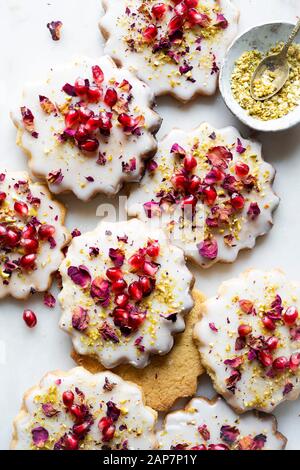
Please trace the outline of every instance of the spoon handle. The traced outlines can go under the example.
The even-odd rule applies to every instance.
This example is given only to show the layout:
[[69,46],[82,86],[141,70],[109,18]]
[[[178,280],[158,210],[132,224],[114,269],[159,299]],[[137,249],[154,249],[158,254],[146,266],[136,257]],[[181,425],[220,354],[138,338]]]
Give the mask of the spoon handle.
[[300,29],[300,18],[297,23],[293,29],[291,34],[283,48],[281,52],[281,53],[283,56],[287,55],[289,47],[290,47],[298,33]]

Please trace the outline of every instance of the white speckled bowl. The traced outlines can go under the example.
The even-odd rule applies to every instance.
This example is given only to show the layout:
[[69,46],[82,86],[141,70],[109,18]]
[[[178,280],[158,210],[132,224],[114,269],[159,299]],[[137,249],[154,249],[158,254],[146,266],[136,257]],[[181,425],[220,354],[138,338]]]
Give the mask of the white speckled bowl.
[[[219,80],[220,91],[227,106],[235,116],[248,126],[256,130],[267,132],[274,132],[288,129],[294,126],[300,122],[300,106],[298,106],[291,112],[287,115],[279,119],[267,121],[262,121],[249,116],[247,112],[239,105],[232,95],[230,82],[235,62],[245,51],[250,50],[257,49],[262,52],[266,52],[278,42],[285,42],[292,31],[293,25],[289,23],[284,23],[279,22],[260,25],[250,29],[242,34],[233,42],[228,51],[222,65]],[[294,41],[300,43],[300,33]]]

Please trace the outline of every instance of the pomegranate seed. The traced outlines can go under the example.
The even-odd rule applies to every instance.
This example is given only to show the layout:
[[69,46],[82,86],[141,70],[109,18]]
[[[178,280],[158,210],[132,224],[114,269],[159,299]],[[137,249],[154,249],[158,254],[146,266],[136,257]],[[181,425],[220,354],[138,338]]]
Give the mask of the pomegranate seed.
[[98,149],[99,145],[99,141],[95,138],[89,138],[82,142],[80,142],[79,146],[80,150],[82,150],[88,152],[94,152]]
[[26,309],[28,310],[24,310],[23,315],[23,319],[26,324],[29,328],[33,328],[36,326],[37,322],[37,318],[35,314],[32,310]]
[[198,0],[184,0],[186,5],[190,8],[193,8],[197,6],[198,4]]
[[100,129],[106,132],[109,132],[112,127],[112,123],[111,118],[112,120],[112,114],[107,112],[101,112],[100,115]]
[[261,363],[262,363],[264,367],[268,367],[272,365],[273,359],[271,354],[270,353],[263,350],[259,352],[259,359]]
[[99,85],[103,83],[104,79],[104,74],[101,68],[97,65],[96,65],[92,67],[92,70],[93,78],[96,84]]
[[248,325],[243,324],[239,326],[238,330],[239,336],[244,337],[248,335],[252,332],[252,327],[249,325]]
[[210,444],[208,448],[210,449],[208,450],[217,451],[224,451],[229,450],[229,447],[227,445],[223,444]]
[[102,123],[100,117],[94,116],[87,121],[84,127],[85,131],[87,134],[97,130],[101,125]]
[[292,326],[290,325],[294,325],[294,324],[298,318],[298,312],[296,308],[292,306],[288,308],[283,315],[283,319],[286,324]]
[[115,432],[115,425],[114,427],[112,418],[108,417],[104,417],[99,421],[98,426],[99,429],[102,434],[102,441],[104,442],[108,442],[113,439]]
[[5,242],[7,246],[12,248],[16,246],[19,242],[20,238],[20,236],[18,233],[11,229],[8,229],[6,233],[6,238]]
[[34,264],[36,259],[36,255],[34,254],[30,254],[23,256],[20,260],[20,266],[24,269],[28,269],[32,268]]
[[106,274],[106,275],[111,281],[115,281],[119,280],[123,278],[123,273],[121,269],[115,267],[107,269]]
[[186,171],[191,172],[197,165],[197,159],[194,157],[190,155],[187,155],[184,159],[184,166],[186,170]]
[[97,86],[93,86],[88,89],[87,98],[90,103],[98,103],[100,100],[102,96],[102,92]]
[[209,22],[210,21],[208,16],[204,14],[199,13],[196,8],[190,8],[187,13],[188,19],[191,25],[196,25],[207,26]]
[[185,190],[188,181],[187,178],[183,175],[178,173],[178,174],[173,175],[171,179],[171,182],[175,189],[180,190]]
[[66,407],[69,408],[73,405],[74,401],[74,393],[71,391],[65,391],[64,393],[63,391],[62,398],[63,402]]
[[207,447],[203,444],[200,445],[191,447],[191,450],[199,451],[203,451],[207,450]]
[[0,192],[0,203],[1,203],[5,200],[7,196],[5,192]]
[[115,302],[118,307],[125,308],[129,301],[129,296],[126,294],[118,294],[115,298]]
[[28,214],[28,207],[26,203],[20,201],[16,201],[14,204],[14,209],[16,213],[23,217],[26,217]]
[[67,450],[78,450],[79,446],[79,442],[77,437],[71,434],[68,434],[64,439],[64,443],[66,451]]
[[87,421],[81,424],[74,425],[72,430],[75,435],[81,437],[82,437],[87,434],[91,426],[91,422],[89,421]]
[[29,225],[25,227],[24,228],[22,231],[22,238],[25,239],[29,238],[30,239],[34,238],[36,234],[36,230],[34,226]]
[[143,269],[144,273],[149,276],[154,277],[158,269],[158,266],[152,262],[146,261],[144,264]]
[[81,408],[81,406],[74,404],[69,407],[69,409],[70,413],[74,416],[77,422],[82,422],[85,416],[86,411],[84,410],[86,409]]
[[278,340],[276,337],[272,336],[270,337],[266,340],[266,342],[267,346],[270,351],[271,351],[275,350],[278,346],[279,341]]
[[156,38],[158,31],[156,26],[152,24],[149,25],[149,26],[145,28],[142,34],[143,34],[143,39],[144,37],[145,41],[150,43],[151,42]]
[[264,318],[263,316],[262,322],[265,328],[271,331],[274,331],[276,329],[276,325],[273,320],[266,316]]
[[197,203],[197,199],[194,195],[190,195],[183,198],[181,202],[182,208],[186,209],[184,208],[191,206],[193,210],[196,207]]
[[122,293],[127,288],[127,284],[125,280],[123,279],[119,279],[115,281],[114,281],[111,286],[113,292],[118,293]]
[[181,29],[183,25],[183,20],[182,16],[177,15],[172,18],[171,19],[168,25],[168,31],[169,35],[171,35],[175,32]]
[[136,271],[142,268],[144,264],[144,257],[141,255],[137,253],[136,253],[130,257],[128,261],[128,262],[135,271]]
[[238,177],[244,177],[249,173],[249,169],[250,170],[248,165],[244,163],[240,162],[237,162],[235,166],[235,172]]
[[158,256],[160,252],[160,246],[158,242],[156,241],[150,241],[152,242],[148,242],[148,246],[146,250],[147,254],[151,257],[154,258]]
[[20,244],[24,250],[26,254],[35,253],[37,252],[39,245],[38,241],[34,239],[29,239],[22,239],[20,240]]
[[283,370],[287,368],[289,363],[288,359],[286,357],[282,356],[277,358],[273,361],[273,368],[277,370]]
[[289,362],[289,366],[292,371],[293,371],[297,370],[300,364],[300,355],[299,353],[295,353],[291,355]]
[[133,310],[133,311],[129,313],[129,325],[132,329],[134,331],[138,330],[145,320],[146,316],[146,313],[144,312],[137,311]]
[[94,112],[91,109],[83,107],[80,107],[78,111],[79,121],[82,123],[86,123],[90,118],[94,116]]
[[116,103],[118,99],[118,96],[116,90],[112,88],[108,88],[105,95],[104,100],[105,104],[110,107],[112,108]]
[[155,285],[155,280],[146,276],[141,276],[139,279],[139,283],[143,292],[144,296],[148,296],[149,295],[153,292]]
[[206,204],[211,205],[213,205],[215,202],[217,197],[217,193],[214,187],[210,186],[203,190],[203,192],[205,199]]
[[113,316],[114,324],[119,327],[128,327],[129,316],[128,312],[125,309],[118,307],[116,308],[115,308],[113,312]]
[[87,80],[80,78],[78,78],[75,83],[75,91],[78,96],[83,96],[87,94],[89,89],[89,85]]
[[185,2],[183,1],[181,1],[181,2],[177,4],[174,10],[176,14],[177,15],[181,16],[185,16],[187,14],[188,8]]
[[79,112],[76,110],[72,109],[66,114],[65,119],[65,123],[67,127],[67,128],[71,128],[77,124],[79,120],[80,116]]
[[0,225],[0,238],[3,238],[7,236],[7,229],[4,227],[6,226]]
[[243,209],[245,202],[245,200],[243,196],[237,193],[233,193],[231,197],[231,203],[232,207],[236,210],[240,210]]
[[45,224],[44,224],[40,226],[38,232],[39,238],[43,239],[44,240],[54,236],[55,232],[55,227],[51,225]]
[[142,299],[143,295],[143,292],[141,287],[138,281],[135,281],[129,285],[128,291],[131,298],[136,301],[138,302]]
[[192,194],[196,194],[199,190],[201,184],[201,180],[197,175],[193,175],[189,180],[187,184],[187,188],[190,193]]
[[162,19],[164,16],[167,10],[167,5],[163,3],[160,3],[153,5],[152,10],[152,15],[157,19]]

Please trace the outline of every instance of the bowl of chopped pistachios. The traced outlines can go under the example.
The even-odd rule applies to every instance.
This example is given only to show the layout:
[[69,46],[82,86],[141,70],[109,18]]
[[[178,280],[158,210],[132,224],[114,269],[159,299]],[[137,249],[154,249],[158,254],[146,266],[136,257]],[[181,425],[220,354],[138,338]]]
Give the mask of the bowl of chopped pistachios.
[[[254,27],[240,35],[231,45],[222,64],[219,81],[221,94],[227,106],[235,116],[248,126],[256,130],[273,132],[291,128],[300,122],[300,34],[288,50],[288,61],[290,69],[288,79],[282,89],[272,97],[262,101],[253,98],[251,94],[251,80],[258,65],[264,57],[274,54],[279,53],[282,49],[293,28],[294,24],[277,22]],[[267,73],[263,78],[263,82],[258,84],[256,93],[267,94],[272,88],[272,83],[276,78],[273,73]]]

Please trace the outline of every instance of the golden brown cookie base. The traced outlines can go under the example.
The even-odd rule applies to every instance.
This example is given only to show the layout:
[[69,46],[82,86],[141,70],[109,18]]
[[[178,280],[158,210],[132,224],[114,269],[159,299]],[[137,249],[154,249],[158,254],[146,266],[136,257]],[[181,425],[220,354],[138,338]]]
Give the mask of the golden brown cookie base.
[[[200,361],[199,351],[193,341],[193,328],[195,324],[200,318],[200,307],[205,298],[201,292],[194,290],[193,295],[195,305],[191,312],[186,316],[186,328],[184,332],[176,336],[174,346],[170,353],[164,356],[153,356],[149,365],[144,369],[137,369],[129,365],[121,365],[112,370],[124,379],[131,381],[142,387],[145,397],[147,405],[158,411],[165,411],[169,410],[178,398],[183,398],[193,396],[197,389],[197,379],[204,371]],[[71,355],[75,362],[79,365],[84,367],[92,373],[96,373],[106,369],[94,358],[87,356],[83,356],[73,351]]]

